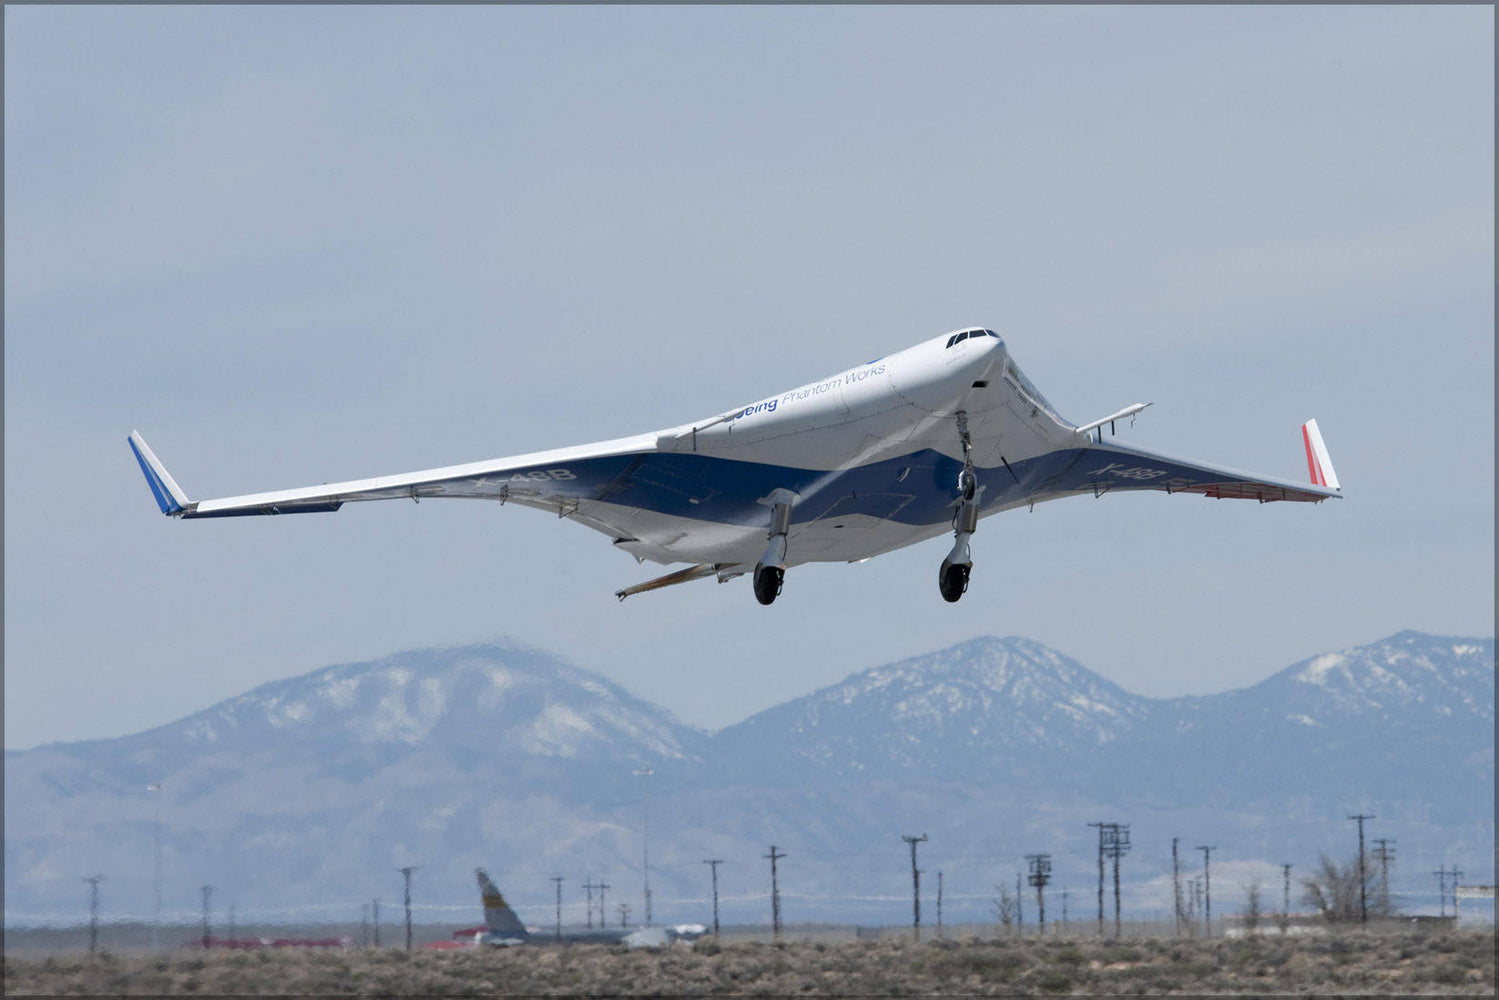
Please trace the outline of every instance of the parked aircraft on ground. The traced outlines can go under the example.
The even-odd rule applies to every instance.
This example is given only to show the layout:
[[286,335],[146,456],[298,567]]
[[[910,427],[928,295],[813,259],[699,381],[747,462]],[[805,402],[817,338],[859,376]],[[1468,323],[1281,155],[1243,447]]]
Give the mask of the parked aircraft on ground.
[[474,936],[474,944],[505,947],[531,943],[621,943],[631,947],[661,947],[678,940],[691,943],[706,932],[706,926],[699,924],[680,924],[667,927],[613,928],[606,927],[582,929],[557,927],[551,930],[529,930],[505,901],[499,890],[488,877],[483,868],[475,871],[480,891],[486,928]]
[[1191,461],[1105,439],[1103,431],[1150,405],[1138,403],[1078,427],[1063,419],[1019,369],[993,330],[973,328],[952,332],[806,385],[689,424],[610,441],[411,473],[213,500],[191,501],[136,432],[129,441],[163,514],[183,519],[336,511],[348,501],[468,497],[538,508],[595,529],[638,560],[689,567],[615,592],[619,598],[707,576],[723,581],[749,573],[760,604],[774,602],[789,567],[811,562],[857,562],[952,531],[954,543],[939,567],[938,582],[944,600],[956,602],[967,589],[972,563],[970,541],[982,516],[1069,496],[1145,489],[1222,498],[1319,502],[1342,494],[1315,419],[1302,426],[1311,485]]

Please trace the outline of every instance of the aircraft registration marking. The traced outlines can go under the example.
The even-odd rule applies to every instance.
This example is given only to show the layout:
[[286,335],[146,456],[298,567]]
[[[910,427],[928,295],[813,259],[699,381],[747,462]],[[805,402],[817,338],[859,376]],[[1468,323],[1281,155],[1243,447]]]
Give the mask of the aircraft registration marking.
[[552,469],[548,470],[534,470],[527,472],[516,473],[510,477],[509,482],[545,482],[577,479],[576,475],[567,469]]
[[1087,474],[1093,476],[1109,475],[1122,479],[1145,480],[1153,480],[1169,474],[1167,470],[1140,466],[1136,467],[1126,467],[1119,463],[1111,463]]

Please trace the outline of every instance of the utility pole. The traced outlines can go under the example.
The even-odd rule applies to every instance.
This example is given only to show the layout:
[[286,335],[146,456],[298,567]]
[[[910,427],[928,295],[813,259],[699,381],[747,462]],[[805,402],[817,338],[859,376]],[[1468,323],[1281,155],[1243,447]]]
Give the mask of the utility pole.
[[82,878],[90,887],[90,943],[89,950],[92,955],[96,952],[97,944],[97,924],[99,893],[98,884],[106,878],[101,873]]
[[938,870],[938,880],[937,903],[937,935],[940,940],[943,936],[943,882],[944,874],[942,870]]
[[379,906],[380,900],[377,898],[372,901],[373,927],[373,945],[376,949],[380,947],[380,927]]
[[593,911],[594,907],[593,900],[593,892],[595,885],[591,879],[583,884],[587,895],[587,927],[592,930],[593,924]]
[[629,928],[629,917],[630,907],[628,903],[620,902],[617,906],[620,917],[620,926],[623,928]]
[[562,887],[563,877],[559,876],[554,876],[549,879],[554,882],[555,894],[555,941],[561,942],[561,925]]
[[722,863],[724,859],[707,859],[702,862],[710,866],[712,875],[713,919],[714,935],[716,939],[719,934],[718,880],[717,875],[717,866]]
[[211,946],[210,923],[210,899],[213,889],[213,885],[201,885],[202,905],[202,920],[203,924],[202,945],[206,952]]
[[1388,917],[1392,914],[1389,893],[1389,863],[1394,860],[1395,852],[1392,846],[1396,841],[1386,838],[1379,838],[1374,840],[1376,847],[1372,853],[1380,866],[1380,898],[1377,905],[1381,916]]
[[160,950],[161,911],[162,905],[162,858],[161,841],[163,785],[157,782],[147,785],[147,793],[154,793],[153,853],[153,892],[154,896],[153,915],[152,944],[153,950]]
[[913,882],[913,930],[915,940],[920,941],[920,920],[919,871],[917,865],[917,845],[928,840],[928,834],[924,833],[919,837],[908,835],[902,835],[902,839],[910,846],[911,866]]
[[398,869],[403,875],[404,885],[403,897],[405,916],[405,946],[408,953],[412,950],[411,892],[411,873],[416,870],[414,866],[405,866]]
[[1456,892],[1460,877],[1465,874],[1454,866],[1450,870],[1444,865],[1437,871],[1432,873],[1439,878],[1439,897],[1440,915],[1446,917],[1447,885],[1446,879],[1450,876],[1452,880],[1454,918],[1457,914],[1457,901]]
[[361,904],[360,929],[360,939],[361,947],[365,947],[369,945],[369,904]]
[[1069,890],[1064,886],[1062,893],[1062,932],[1065,937],[1068,923],[1068,900]]
[[1173,886],[1176,936],[1180,936],[1182,932],[1183,904],[1181,889],[1178,849],[1179,837],[1172,837],[1172,846]]
[[1023,906],[1022,875],[1018,870],[1016,874],[1015,890],[1017,925],[1017,932],[1018,936],[1023,937]]
[[1049,882],[1052,868],[1051,855],[1047,853],[1039,853],[1025,856],[1029,866],[1029,884],[1036,888],[1038,907],[1039,935],[1044,939],[1046,926],[1044,903],[1044,887]]
[[1104,935],[1104,844],[1106,823],[1100,822],[1086,824],[1097,828],[1099,833],[1098,852],[1098,887],[1097,891],[1098,935],[1101,940]]
[[595,884],[600,893],[599,909],[600,923],[601,928],[607,926],[606,913],[606,892],[609,887],[609,885],[601,881]]
[[772,844],[770,848],[770,853],[761,857],[771,861],[772,896],[773,920],[773,929],[774,939],[779,942],[781,934],[781,919],[777,877],[777,860],[785,856],[785,852],[778,852],[776,845]]
[[1373,814],[1353,814],[1346,818],[1356,821],[1358,826],[1359,850],[1359,879],[1361,923],[1367,923],[1367,908],[1366,891],[1367,881],[1365,859],[1364,820],[1375,818]]
[[1204,854],[1204,877],[1203,881],[1205,925],[1205,936],[1212,937],[1211,914],[1210,877],[1210,852],[1215,849],[1216,845],[1210,846],[1198,845],[1197,849],[1202,850]]
[[642,783],[643,793],[642,805],[643,813],[643,876],[644,926],[649,927],[653,924],[652,905],[652,896],[649,877],[649,854],[648,843],[649,821],[648,798],[649,780],[655,770],[647,765],[637,769],[632,773],[647,780]]
[[1283,906],[1280,930],[1282,935],[1288,934],[1289,914],[1290,875],[1292,867],[1291,863],[1283,863],[1281,867],[1283,872]]
[[1115,939],[1119,938],[1121,933],[1120,876],[1120,859],[1130,850],[1129,824],[1109,823],[1109,835],[1106,846],[1113,863],[1115,926]]

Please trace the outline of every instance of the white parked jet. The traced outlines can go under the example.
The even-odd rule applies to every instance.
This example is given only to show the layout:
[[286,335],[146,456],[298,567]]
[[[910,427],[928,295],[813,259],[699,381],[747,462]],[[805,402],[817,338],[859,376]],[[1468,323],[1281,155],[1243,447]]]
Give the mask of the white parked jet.
[[1195,462],[1104,439],[1103,429],[1146,408],[1140,403],[1078,427],[1063,419],[1015,365],[1003,340],[991,330],[965,328],[826,378],[693,423],[628,438],[419,472],[213,500],[190,501],[136,431],[128,439],[163,513],[181,519],[335,511],[348,501],[469,497],[544,509],[601,532],[638,560],[689,567],[616,592],[618,598],[711,575],[721,582],[752,572],[755,598],[768,605],[780,594],[786,568],[809,562],[857,562],[952,531],[955,541],[939,567],[939,591],[951,603],[966,591],[972,564],[970,541],[982,516],[1068,496],[1151,489],[1221,498],[1319,502],[1342,494],[1315,419],[1302,426],[1311,485]]

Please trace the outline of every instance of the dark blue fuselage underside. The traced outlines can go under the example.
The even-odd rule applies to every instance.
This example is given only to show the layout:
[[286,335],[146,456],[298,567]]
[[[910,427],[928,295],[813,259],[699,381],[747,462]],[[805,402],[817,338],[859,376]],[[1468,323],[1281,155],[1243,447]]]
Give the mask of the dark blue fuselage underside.
[[[539,492],[549,498],[604,502],[680,517],[726,524],[752,526],[766,523],[767,507],[757,501],[779,488],[789,489],[801,497],[793,507],[792,523],[806,523],[826,516],[861,514],[915,526],[938,524],[950,520],[962,463],[935,450],[924,449],[911,454],[845,470],[827,471],[749,462],[693,453],[652,453],[589,459],[565,464],[565,470],[576,478],[548,482]],[[1157,488],[1161,485],[1091,475],[1118,455],[1105,450],[1067,449],[998,467],[976,469],[981,489],[981,509],[1022,504],[1031,498],[1079,491]],[[1150,465],[1179,489],[1216,481],[1202,470],[1152,458]],[[517,480],[547,467],[516,473]],[[519,494],[527,484],[514,487]]]

